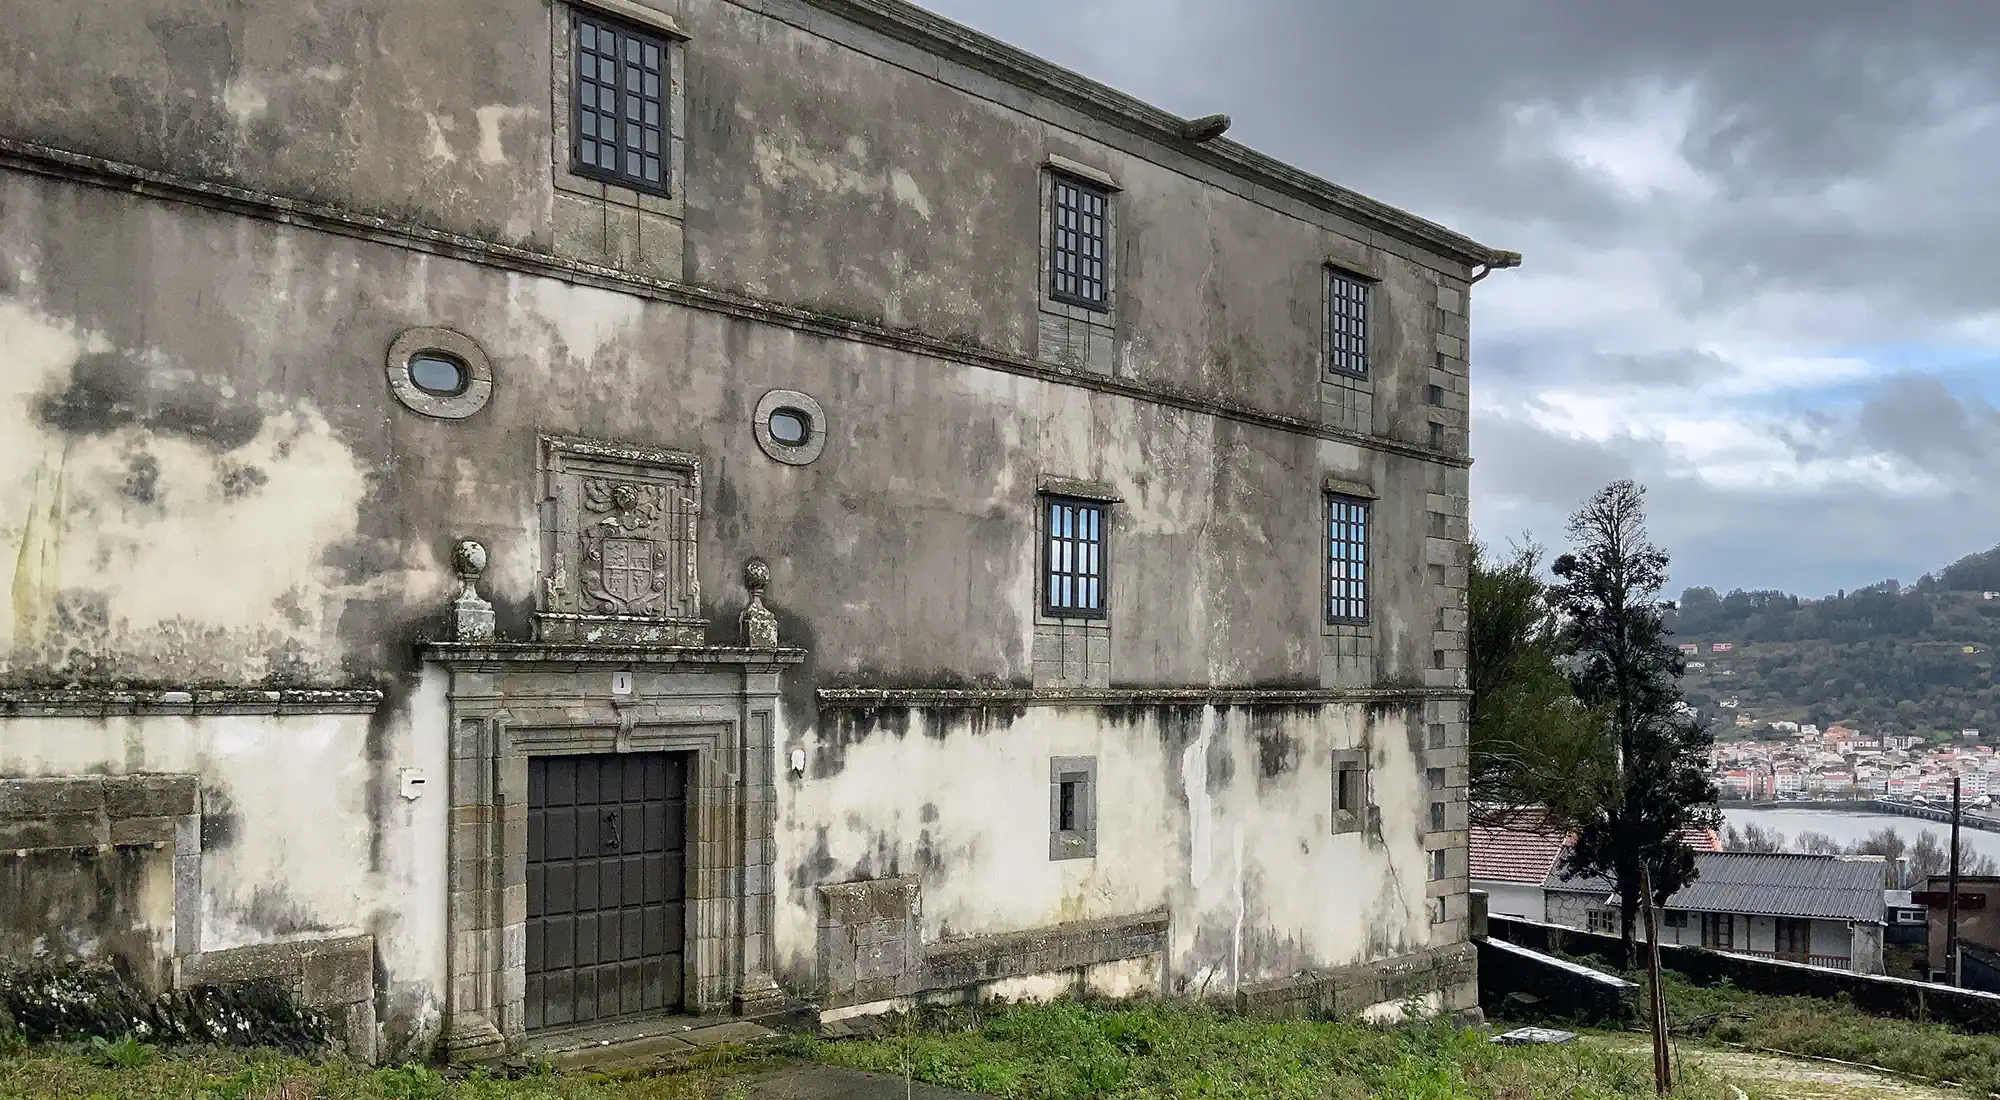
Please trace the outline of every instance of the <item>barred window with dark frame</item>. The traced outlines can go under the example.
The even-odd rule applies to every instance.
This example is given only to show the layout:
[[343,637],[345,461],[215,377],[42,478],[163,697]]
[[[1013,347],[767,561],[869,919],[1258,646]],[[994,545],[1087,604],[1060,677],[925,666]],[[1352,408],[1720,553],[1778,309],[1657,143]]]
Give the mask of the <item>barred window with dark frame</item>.
[[1367,329],[1371,285],[1369,281],[1334,268],[1328,268],[1326,297],[1327,367],[1333,373],[1365,378],[1369,371]]
[[667,120],[668,48],[665,39],[591,13],[571,12],[574,62],[571,169],[578,174],[657,194],[668,192]]
[[1338,494],[1327,494],[1327,547],[1326,614],[1328,623],[1365,623],[1368,619],[1368,536],[1370,505],[1367,501]]
[[1108,567],[1106,539],[1106,505],[1101,502],[1054,496],[1044,496],[1044,547],[1043,612],[1052,616],[1091,618],[1104,617],[1108,603]]
[[1049,295],[1054,301],[1101,311],[1108,306],[1107,252],[1109,193],[1105,190],[1060,174],[1051,177]]

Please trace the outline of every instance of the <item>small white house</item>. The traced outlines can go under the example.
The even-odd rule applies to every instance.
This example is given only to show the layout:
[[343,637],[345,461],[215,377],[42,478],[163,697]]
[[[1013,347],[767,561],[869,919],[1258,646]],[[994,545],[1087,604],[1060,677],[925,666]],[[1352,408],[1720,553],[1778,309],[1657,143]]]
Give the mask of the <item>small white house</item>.
[[[1695,853],[1697,879],[1669,898],[1660,917],[1661,943],[1688,945],[1868,973],[1883,973],[1884,899],[1887,865],[1880,856],[1844,856],[1723,851]],[[1618,902],[1608,879],[1566,879],[1553,872],[1544,887],[1546,922],[1613,934],[1618,932]]]

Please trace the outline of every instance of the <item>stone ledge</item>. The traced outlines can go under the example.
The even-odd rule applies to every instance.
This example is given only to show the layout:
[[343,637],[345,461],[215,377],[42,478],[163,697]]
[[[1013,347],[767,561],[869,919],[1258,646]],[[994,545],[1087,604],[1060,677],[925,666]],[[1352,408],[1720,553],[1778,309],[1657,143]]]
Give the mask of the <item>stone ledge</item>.
[[488,643],[427,642],[420,647],[423,658],[446,664],[487,665],[526,664],[628,664],[636,666],[762,666],[799,664],[805,659],[806,650],[795,648],[756,648],[740,646],[681,646],[624,644]]
[[380,707],[384,693],[375,689],[193,690],[132,691],[106,688],[68,688],[47,690],[0,690],[0,717],[103,717],[173,715],[261,715],[372,714]]
[[979,707],[990,706],[1085,706],[1204,705],[1227,706],[1289,704],[1393,702],[1470,699],[1470,690],[1454,687],[1410,687],[1302,689],[1214,688],[1111,688],[1105,689],[1033,688],[830,688],[817,689],[816,698],[822,707],[832,709],[862,709],[881,706]]
[[1315,1015],[1352,1016],[1376,1005],[1434,993],[1446,994],[1448,1011],[1471,1006],[1449,1003],[1454,989],[1470,989],[1477,981],[1477,955],[1471,942],[1459,942],[1415,953],[1326,971],[1304,972],[1292,977],[1242,985],[1234,996],[1236,1010],[1248,1015],[1285,1017]]
[[0,779],[0,849],[18,852],[126,846],[173,847],[181,820],[200,812],[198,778],[185,774],[144,773],[124,776],[68,776]]
[[959,988],[980,983],[1071,970],[1165,952],[1170,915],[1165,909],[1136,915],[1070,922],[1027,930],[938,941],[923,948],[923,987],[927,990]]

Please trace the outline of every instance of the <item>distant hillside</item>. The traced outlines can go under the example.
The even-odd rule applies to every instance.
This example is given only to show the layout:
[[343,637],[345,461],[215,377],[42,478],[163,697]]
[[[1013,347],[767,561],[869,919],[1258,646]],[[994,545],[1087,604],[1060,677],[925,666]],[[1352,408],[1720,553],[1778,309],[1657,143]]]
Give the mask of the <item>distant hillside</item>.
[[[2000,593],[2000,548],[1967,557],[1906,587],[1892,580],[1817,601],[1775,591],[1717,593],[1713,588],[1688,588],[1669,622],[1679,641],[1700,644],[1683,685],[1689,702],[1705,717],[1717,718],[1725,736],[1736,715],[1828,725],[1842,721],[1867,730],[1925,735],[1977,727],[1985,740],[2000,737],[2000,677],[1996,677],[1995,651],[2000,648],[2000,594],[1988,600],[1984,593]],[[1734,645],[1730,652],[1712,653],[1715,642]]]

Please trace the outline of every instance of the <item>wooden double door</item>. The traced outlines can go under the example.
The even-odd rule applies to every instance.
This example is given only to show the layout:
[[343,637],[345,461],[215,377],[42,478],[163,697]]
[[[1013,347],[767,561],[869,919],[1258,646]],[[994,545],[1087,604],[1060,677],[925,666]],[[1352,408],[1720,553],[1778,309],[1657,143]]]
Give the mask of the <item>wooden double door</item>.
[[689,753],[646,752],[538,756],[529,758],[525,1013],[528,1029],[556,1028],[680,1010],[684,1003]]

